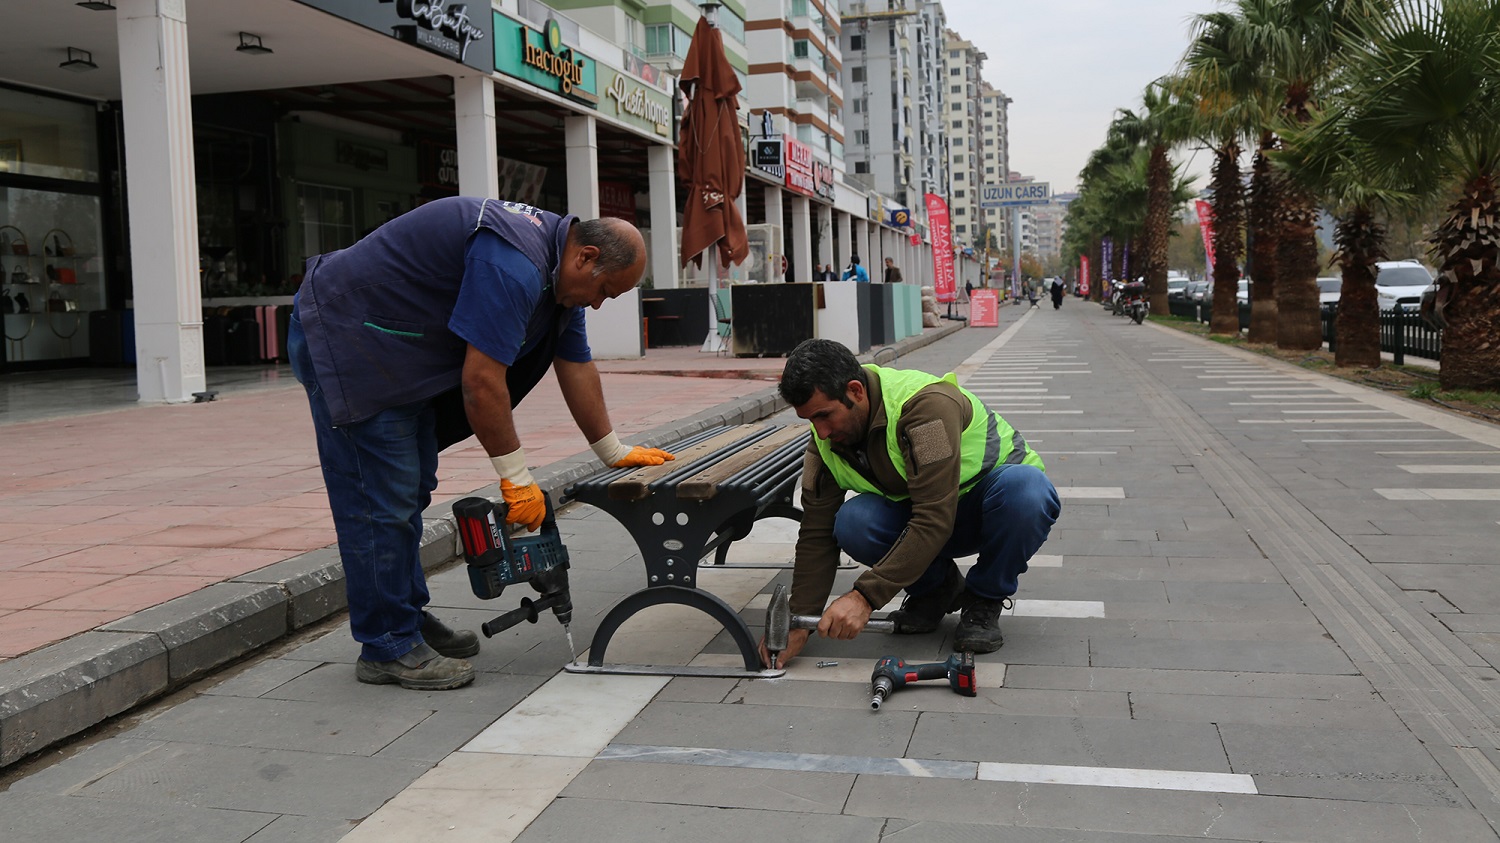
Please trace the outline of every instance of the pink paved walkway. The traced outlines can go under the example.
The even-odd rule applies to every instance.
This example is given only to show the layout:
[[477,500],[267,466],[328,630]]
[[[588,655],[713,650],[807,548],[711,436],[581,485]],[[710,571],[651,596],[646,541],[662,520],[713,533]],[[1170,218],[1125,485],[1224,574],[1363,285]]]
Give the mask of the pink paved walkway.
[[[287,387],[229,394],[210,404],[135,408],[2,426],[7,455],[0,465],[0,662],[171,599],[334,542],[304,394],[290,379]],[[770,387],[785,361],[724,358],[687,349],[652,350],[644,361],[600,361],[605,391],[614,426],[623,438]],[[543,465],[587,450],[550,375],[525,402],[516,418],[532,466]],[[493,472],[476,440],[443,454],[435,501],[459,497],[494,481]],[[717,372],[715,377],[683,376],[695,372]],[[724,377],[742,369],[748,377]]]

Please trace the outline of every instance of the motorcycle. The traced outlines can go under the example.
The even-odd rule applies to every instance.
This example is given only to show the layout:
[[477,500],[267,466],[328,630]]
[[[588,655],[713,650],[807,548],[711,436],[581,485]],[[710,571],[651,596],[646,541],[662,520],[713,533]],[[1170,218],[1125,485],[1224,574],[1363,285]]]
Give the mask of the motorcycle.
[[1137,324],[1141,324],[1149,313],[1149,302],[1146,297],[1144,282],[1134,281],[1124,285],[1120,290],[1121,312],[1127,315]]

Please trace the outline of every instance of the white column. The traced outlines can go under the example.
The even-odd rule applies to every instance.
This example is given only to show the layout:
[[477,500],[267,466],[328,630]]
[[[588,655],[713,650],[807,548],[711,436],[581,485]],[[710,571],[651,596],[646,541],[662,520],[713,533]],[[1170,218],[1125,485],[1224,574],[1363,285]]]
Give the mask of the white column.
[[462,195],[508,199],[512,197],[498,197],[498,158],[493,79],[489,76],[464,75],[454,77],[454,92],[459,190]]
[[[785,255],[780,253],[784,246],[787,231],[784,218],[781,191],[780,187],[773,185],[765,185],[765,191],[764,200],[767,223],[776,227],[777,232],[781,232],[781,239],[775,244],[775,248],[780,258],[789,258]],[[767,276],[767,281],[781,281],[785,279],[779,265],[780,260],[775,260]]]
[[652,261],[648,271],[656,289],[674,289],[678,287],[679,246],[676,231],[675,148],[654,143],[648,150]]
[[837,250],[834,264],[836,272],[840,274],[848,267],[851,255],[859,251],[851,241],[851,225],[850,215],[840,211],[834,211]]
[[[863,263],[870,259],[871,252],[869,232],[869,222],[866,218],[861,217],[853,219],[853,247],[851,255],[859,255]],[[847,260],[843,266],[847,267]]]
[[813,278],[812,268],[811,237],[812,216],[810,199],[802,195],[793,195],[791,199],[791,238],[792,254],[790,258],[795,282],[811,282]]
[[568,212],[576,215],[583,219],[596,219],[599,215],[599,193],[598,189],[599,173],[597,151],[597,119],[588,115],[567,116],[564,121],[565,132]]
[[121,0],[116,8],[127,171],[130,175],[126,210],[136,224],[129,226],[136,330],[138,399],[143,403],[180,403],[193,401],[193,393],[205,391],[196,191],[185,0]]
[[832,206],[821,204],[816,205],[817,224],[819,235],[816,263],[819,270],[826,264],[833,264],[835,260],[834,253],[834,241],[833,211]]

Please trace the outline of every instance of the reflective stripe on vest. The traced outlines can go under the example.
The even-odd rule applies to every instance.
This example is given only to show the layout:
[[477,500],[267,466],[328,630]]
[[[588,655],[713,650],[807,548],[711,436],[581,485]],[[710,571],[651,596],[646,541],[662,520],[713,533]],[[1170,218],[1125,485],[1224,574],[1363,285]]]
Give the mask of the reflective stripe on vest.
[[[902,410],[907,401],[923,388],[941,381],[951,384],[972,404],[972,418],[962,433],[960,441],[960,494],[966,493],[985,473],[998,464],[1027,464],[1046,470],[1043,462],[1021,434],[996,413],[988,410],[977,396],[957,384],[956,376],[950,372],[941,378],[920,371],[891,369],[868,364],[864,367],[879,379],[883,405],[887,415],[886,440],[888,454],[893,466],[905,481],[909,479],[900,446],[898,426]],[[879,494],[893,500],[905,500],[909,495],[892,493],[878,488],[814,432],[814,440],[823,461],[841,487],[858,492]]]

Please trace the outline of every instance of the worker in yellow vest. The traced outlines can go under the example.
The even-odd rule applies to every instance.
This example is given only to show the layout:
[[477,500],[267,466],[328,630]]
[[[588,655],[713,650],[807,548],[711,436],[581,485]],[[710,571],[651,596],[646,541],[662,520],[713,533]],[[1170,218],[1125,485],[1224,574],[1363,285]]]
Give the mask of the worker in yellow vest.
[[[1018,587],[1018,577],[1045,541],[1060,512],[1060,500],[1039,456],[1019,433],[949,374],[940,378],[921,371],[862,366],[844,345],[821,338],[804,341],[789,355],[779,386],[780,395],[814,428],[801,473],[803,518],[796,547],[791,602],[793,614],[822,615],[817,631],[826,638],[851,639],[861,631],[873,612],[905,590],[902,607],[890,615],[898,634],[934,632],[946,614],[962,610],[953,649],[978,653],[993,652],[1004,643],[997,619]],[[842,551],[866,567],[849,591],[825,607]],[[803,648],[811,631],[794,629],[780,660],[787,663]],[[978,560],[965,576],[954,558],[978,553]]]

